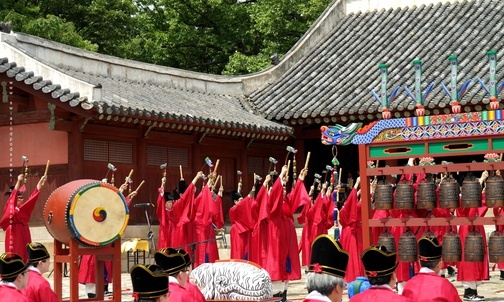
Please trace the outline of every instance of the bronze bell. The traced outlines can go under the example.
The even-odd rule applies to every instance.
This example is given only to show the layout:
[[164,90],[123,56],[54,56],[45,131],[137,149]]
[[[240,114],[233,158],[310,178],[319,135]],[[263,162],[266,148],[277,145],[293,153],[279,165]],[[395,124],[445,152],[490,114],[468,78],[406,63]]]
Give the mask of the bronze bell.
[[412,183],[409,181],[401,181],[401,182],[397,184],[395,194],[395,205],[397,209],[414,209],[414,191]]
[[400,262],[413,262],[417,261],[417,244],[415,236],[411,230],[407,229],[400,237],[398,243],[398,254]]
[[464,247],[464,261],[469,262],[483,262],[484,258],[484,243],[483,238],[480,232],[472,230],[468,233],[465,238]]
[[417,191],[417,209],[432,209],[436,207],[436,186],[433,180],[425,178],[418,184]]
[[442,248],[442,258],[444,262],[460,262],[462,253],[461,240],[459,234],[450,229],[443,237]]
[[441,181],[439,188],[439,198],[440,208],[459,208],[459,188],[458,184],[456,180],[452,178],[446,178]]
[[482,206],[482,188],[480,183],[478,179],[472,176],[465,178],[462,184],[461,203],[461,207],[468,208],[477,208]]
[[384,230],[379,236],[377,241],[377,245],[380,246],[385,246],[388,252],[396,252],[395,239],[394,235],[387,230]]
[[496,230],[489,236],[488,243],[488,247],[489,261],[495,263],[497,263],[504,262],[504,233],[501,231]]
[[388,181],[384,180],[385,181],[380,181],[376,186],[376,187],[374,195],[374,201],[375,209],[382,210],[387,210],[392,209],[393,197],[393,190],[392,186]]
[[485,192],[486,200],[486,207],[504,207],[504,179],[499,175],[493,175],[488,178],[486,182]]

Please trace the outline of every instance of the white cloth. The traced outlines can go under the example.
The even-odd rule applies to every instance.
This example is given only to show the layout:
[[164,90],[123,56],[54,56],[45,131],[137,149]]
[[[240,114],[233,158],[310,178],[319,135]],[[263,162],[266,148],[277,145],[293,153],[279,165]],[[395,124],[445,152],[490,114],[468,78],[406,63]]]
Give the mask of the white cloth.
[[317,291],[315,290],[311,292],[304,298],[306,299],[310,299],[320,301],[331,302],[331,301],[328,297],[321,294]]
[[175,283],[180,285],[179,281],[175,277],[171,276],[168,277],[168,282],[171,283]]
[[419,271],[419,273],[434,273],[436,272],[426,267],[421,267]]

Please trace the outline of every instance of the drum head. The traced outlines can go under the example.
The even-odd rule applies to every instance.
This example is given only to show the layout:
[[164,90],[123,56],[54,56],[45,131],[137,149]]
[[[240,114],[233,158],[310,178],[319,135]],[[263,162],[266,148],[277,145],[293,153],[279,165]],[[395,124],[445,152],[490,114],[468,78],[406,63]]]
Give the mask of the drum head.
[[106,245],[118,239],[123,233],[128,223],[129,217],[129,210],[124,196],[112,185],[97,181],[83,186],[76,190],[70,198],[67,225],[74,239],[85,245],[97,247]]

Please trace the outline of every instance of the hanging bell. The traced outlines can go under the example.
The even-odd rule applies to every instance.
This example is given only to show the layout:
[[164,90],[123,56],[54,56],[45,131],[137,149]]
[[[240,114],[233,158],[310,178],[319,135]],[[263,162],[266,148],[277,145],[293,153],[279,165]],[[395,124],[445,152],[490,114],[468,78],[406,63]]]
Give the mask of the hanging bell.
[[469,176],[464,179],[462,184],[461,203],[461,207],[468,208],[477,208],[482,206],[482,188],[478,178],[473,176]]
[[504,207],[504,179],[499,175],[493,175],[488,178],[486,182],[485,192],[486,204],[487,207]]
[[386,180],[384,180],[377,183],[375,191],[374,196],[374,201],[375,209],[382,210],[388,210],[392,209],[393,199],[393,188],[391,184],[391,183]]
[[417,191],[417,209],[432,209],[436,207],[436,185],[432,179],[425,178],[418,184]]
[[458,233],[452,230],[448,230],[443,237],[442,248],[442,258],[444,262],[460,262],[462,253],[461,241],[460,237]]
[[489,261],[495,263],[497,263],[504,262],[504,233],[501,231],[496,230],[489,236],[488,243],[488,247]]
[[465,238],[464,247],[464,261],[469,262],[483,262],[484,258],[484,243],[483,238],[480,232],[472,230],[468,233]]
[[399,239],[398,244],[398,254],[400,262],[413,262],[417,261],[417,244],[415,236],[411,230],[407,229],[406,231],[402,233]]
[[379,236],[377,241],[377,245],[380,246],[385,246],[388,252],[396,252],[395,239],[394,235],[387,230],[384,230]]
[[396,209],[414,209],[414,191],[412,183],[409,181],[401,181],[401,182],[397,184],[395,194],[395,205]]
[[459,188],[458,184],[455,179],[451,178],[446,178],[441,181],[439,188],[439,200],[441,208],[459,208]]

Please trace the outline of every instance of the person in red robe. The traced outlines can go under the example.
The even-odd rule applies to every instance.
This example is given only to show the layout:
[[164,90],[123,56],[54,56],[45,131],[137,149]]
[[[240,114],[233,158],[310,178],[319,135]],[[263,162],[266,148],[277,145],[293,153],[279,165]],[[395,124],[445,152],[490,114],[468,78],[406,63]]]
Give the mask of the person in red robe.
[[267,184],[271,179],[271,175],[267,175],[264,180],[263,184],[256,188],[256,195],[252,207],[252,211],[253,218],[255,222],[254,228],[252,232],[252,238],[251,261],[256,263],[263,267],[264,267],[265,259],[268,255],[267,254],[268,235],[267,210],[262,208],[267,208],[268,199]]
[[168,283],[168,275],[163,272],[162,268],[157,265],[153,264],[146,266],[139,264],[133,267],[130,272],[131,279],[133,290],[134,301],[142,301],[163,302],[167,302],[170,295]]
[[414,301],[421,302],[439,301],[462,302],[454,285],[448,280],[439,275],[442,265],[441,261],[442,253],[442,247],[438,242],[437,238],[423,237],[418,241],[418,248],[419,260],[421,268],[418,274],[409,280],[405,285],[402,295]]
[[199,195],[195,200],[195,206],[196,212],[194,221],[195,229],[196,247],[194,259],[194,267],[196,267],[203,263],[212,263],[219,259],[216,243],[216,237],[213,225],[212,224],[212,219],[216,213],[215,211],[216,206],[208,182],[203,188]]
[[4,253],[0,255],[0,278],[3,280],[0,283],[0,296],[3,301],[18,302],[31,302],[31,300],[20,291],[26,287],[28,280],[28,265],[23,260],[20,255],[13,253]]
[[303,225],[302,229],[302,233],[299,244],[299,250],[301,253],[301,265],[306,267],[310,264],[311,250],[312,239],[311,236],[311,230],[313,226],[313,219],[314,215],[313,204],[313,196],[317,196],[319,194],[315,194],[315,187],[313,184],[310,188],[309,196],[311,197],[309,201],[303,205],[301,204],[303,207],[300,214],[297,218],[298,223]]
[[27,261],[28,257],[26,249],[26,245],[31,242],[31,236],[28,224],[37,201],[41,190],[45,183],[47,178],[45,175],[41,177],[35,189],[29,198],[24,203],[22,184],[24,180],[24,175],[20,174],[5,206],[2,217],[0,221],[0,225],[5,232],[5,252],[15,253],[21,256],[23,261]]
[[165,247],[172,246],[172,234],[176,225],[177,221],[174,224],[169,217],[173,207],[173,199],[169,192],[164,192],[164,189],[166,181],[166,177],[162,177],[161,185],[158,191],[156,203],[156,214],[159,222],[158,241],[157,250]]
[[249,260],[251,244],[250,243],[255,220],[254,222],[251,209],[253,200],[249,194],[244,199],[240,193],[241,189],[241,182],[238,185],[238,190],[232,190],[231,197],[235,205],[231,207],[229,211],[229,216],[231,224],[230,234],[231,248],[230,255],[231,259],[238,259]]
[[357,294],[350,299],[350,302],[379,302],[383,301],[392,302],[398,301],[400,302],[413,301],[394,292],[393,288],[395,285],[396,276],[395,272],[397,267],[395,252],[388,252],[385,246],[371,246],[362,253],[361,258],[365,269],[365,273],[371,286],[369,289]]
[[49,283],[42,275],[49,271],[50,263],[50,256],[45,246],[40,243],[31,243],[27,245],[29,269],[28,282],[26,287],[20,291],[33,302],[58,302],[59,300]]
[[[486,298],[477,294],[477,287],[481,282],[490,278],[489,273],[488,247],[487,246],[485,229],[483,225],[472,226],[468,225],[461,225],[459,228],[459,235],[462,243],[461,250],[462,255],[464,255],[464,245],[465,239],[471,230],[478,232],[483,236],[483,242],[484,262],[467,262],[463,257],[461,262],[457,262],[457,281],[461,281],[464,287],[464,300],[472,299],[468,301],[482,301]],[[485,200],[483,197],[483,203],[481,207],[477,208],[457,208],[456,211],[458,217],[484,217],[488,209],[485,204]],[[488,172],[484,171],[480,179],[480,185],[484,182],[488,176]]]
[[189,276],[191,263],[188,263],[185,256],[186,252],[182,249],[178,250],[171,248],[164,248],[157,251],[154,255],[155,262],[163,269],[164,273],[168,274],[168,281],[170,293],[169,301],[172,302],[196,301],[196,297],[185,288]]
[[[310,203],[310,198],[306,189],[304,181],[307,174],[308,170],[303,168],[300,172],[298,179],[293,190],[288,195],[284,185],[283,189],[284,195],[282,206],[282,219],[284,232],[283,232],[285,240],[285,245],[281,243],[282,247],[280,251],[281,252],[280,256],[283,263],[285,260],[285,267],[287,275],[287,280],[297,280],[301,279],[301,266],[299,256],[299,252],[297,240],[297,235],[294,223],[294,214],[299,206],[302,204],[306,204]],[[284,181],[287,183],[288,179],[286,174]]]
[[360,176],[356,180],[354,187],[351,191],[339,213],[340,221],[342,228],[340,241],[344,250],[348,251],[350,257],[345,276],[345,281],[350,282],[354,280],[358,277],[364,275],[364,268],[359,256],[363,251],[362,227],[361,204],[358,198],[358,194],[357,190],[360,184]]
[[172,209],[168,214],[169,219],[174,223],[176,223],[176,226],[171,234],[173,247],[183,248],[187,248],[195,241],[194,228],[193,223],[195,214],[194,203],[196,187],[195,187],[198,180],[202,178],[203,173],[200,170],[193,179],[191,183],[186,187],[184,180],[180,180],[178,188],[179,198],[174,194],[175,201]]
[[345,285],[344,279],[347,266],[349,259],[349,255],[346,251],[342,249],[341,245],[330,236],[326,234],[317,237],[313,242],[310,263],[306,277],[306,285],[308,294],[303,301],[308,302],[324,301],[341,302]]

